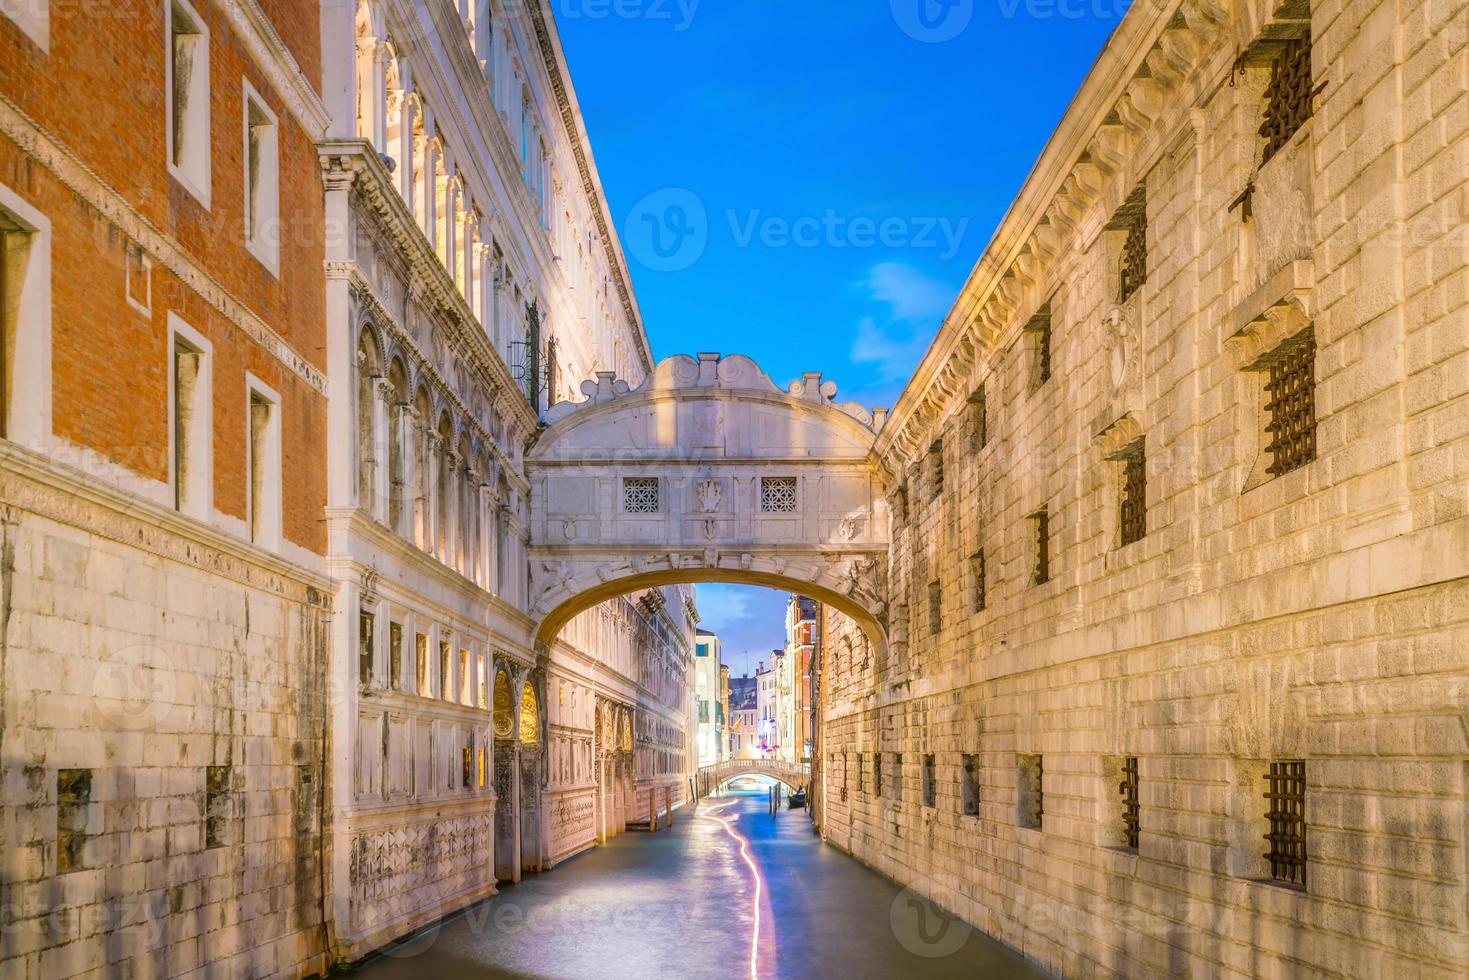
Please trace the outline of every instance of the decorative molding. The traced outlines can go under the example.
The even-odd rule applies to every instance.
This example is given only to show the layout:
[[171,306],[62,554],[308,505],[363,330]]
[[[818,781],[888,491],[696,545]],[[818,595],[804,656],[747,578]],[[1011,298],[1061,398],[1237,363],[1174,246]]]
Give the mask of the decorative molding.
[[20,150],[40,164],[102,216],[133,240],[145,253],[313,389],[323,396],[326,392],[326,374],[293,348],[244,303],[232,295],[220,282],[194,262],[174,240],[157,229],[117,192],[107,185],[68,148],[48,137],[37,124],[4,95],[0,95],[0,133],[14,142]]
[[265,74],[274,90],[312,139],[319,139],[325,135],[331,120],[329,112],[263,9],[258,0],[215,0],[215,4],[222,10],[258,68]]

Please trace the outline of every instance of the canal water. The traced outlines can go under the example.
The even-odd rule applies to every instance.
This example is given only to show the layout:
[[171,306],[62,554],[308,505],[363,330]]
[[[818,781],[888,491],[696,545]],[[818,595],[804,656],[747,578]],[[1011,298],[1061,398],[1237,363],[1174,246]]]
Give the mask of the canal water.
[[771,816],[764,791],[721,796],[675,813],[674,827],[653,834],[628,832],[549,871],[501,889],[500,894],[361,964],[356,972],[367,980],[456,980],[461,977],[614,980],[657,977],[701,978],[1018,978],[1046,976],[1005,947],[962,924],[821,841],[812,833],[806,811],[785,809]]

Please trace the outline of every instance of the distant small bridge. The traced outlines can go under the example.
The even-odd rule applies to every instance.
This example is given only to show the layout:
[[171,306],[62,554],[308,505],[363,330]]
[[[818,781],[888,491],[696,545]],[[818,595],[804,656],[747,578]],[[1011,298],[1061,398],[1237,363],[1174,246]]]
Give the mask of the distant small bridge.
[[711,796],[724,783],[743,776],[762,776],[778,780],[792,789],[807,788],[810,778],[810,766],[806,763],[792,763],[777,759],[757,758],[753,759],[731,759],[700,768],[697,772],[697,788],[699,797]]

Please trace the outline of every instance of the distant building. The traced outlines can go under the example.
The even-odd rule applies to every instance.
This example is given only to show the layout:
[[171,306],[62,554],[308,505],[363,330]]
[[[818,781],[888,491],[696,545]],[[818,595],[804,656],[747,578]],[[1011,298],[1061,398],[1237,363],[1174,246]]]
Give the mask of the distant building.
[[782,683],[785,694],[783,701],[785,729],[788,733],[786,758],[791,762],[811,758],[814,733],[813,720],[813,693],[811,681],[811,666],[816,648],[818,603],[809,597],[792,594],[788,603],[786,622],[786,653]]
[[749,675],[730,678],[728,738],[729,757],[737,759],[757,758],[762,755],[759,747],[759,722],[757,678]]
[[725,757],[725,689],[724,680],[728,672],[722,668],[721,658],[722,654],[719,637],[711,631],[699,627],[696,634],[695,651],[694,691],[696,702],[696,743],[699,766],[711,765]]

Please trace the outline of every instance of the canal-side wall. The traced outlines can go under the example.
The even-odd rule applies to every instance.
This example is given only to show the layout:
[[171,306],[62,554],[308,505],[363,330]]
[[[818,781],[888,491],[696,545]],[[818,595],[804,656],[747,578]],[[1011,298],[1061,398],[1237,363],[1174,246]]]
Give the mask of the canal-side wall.
[[[1469,457],[1465,221],[1469,187],[1469,54],[1462,5],[1348,0],[1300,5],[1186,3],[1132,8],[1091,73],[878,440],[874,460],[888,473],[894,519],[886,652],[832,614],[825,650],[824,832],[833,842],[1065,975],[1461,976],[1469,967],[1465,688],[1469,681]],[[1272,96],[1308,38],[1309,100],[1283,107]],[[1285,881],[1264,855],[1304,828],[1303,880]],[[1305,767],[1300,804],[1268,776]],[[1126,785],[1136,786],[1138,840],[1128,839]],[[1294,128],[1273,146],[1266,136],[1294,113]]]

